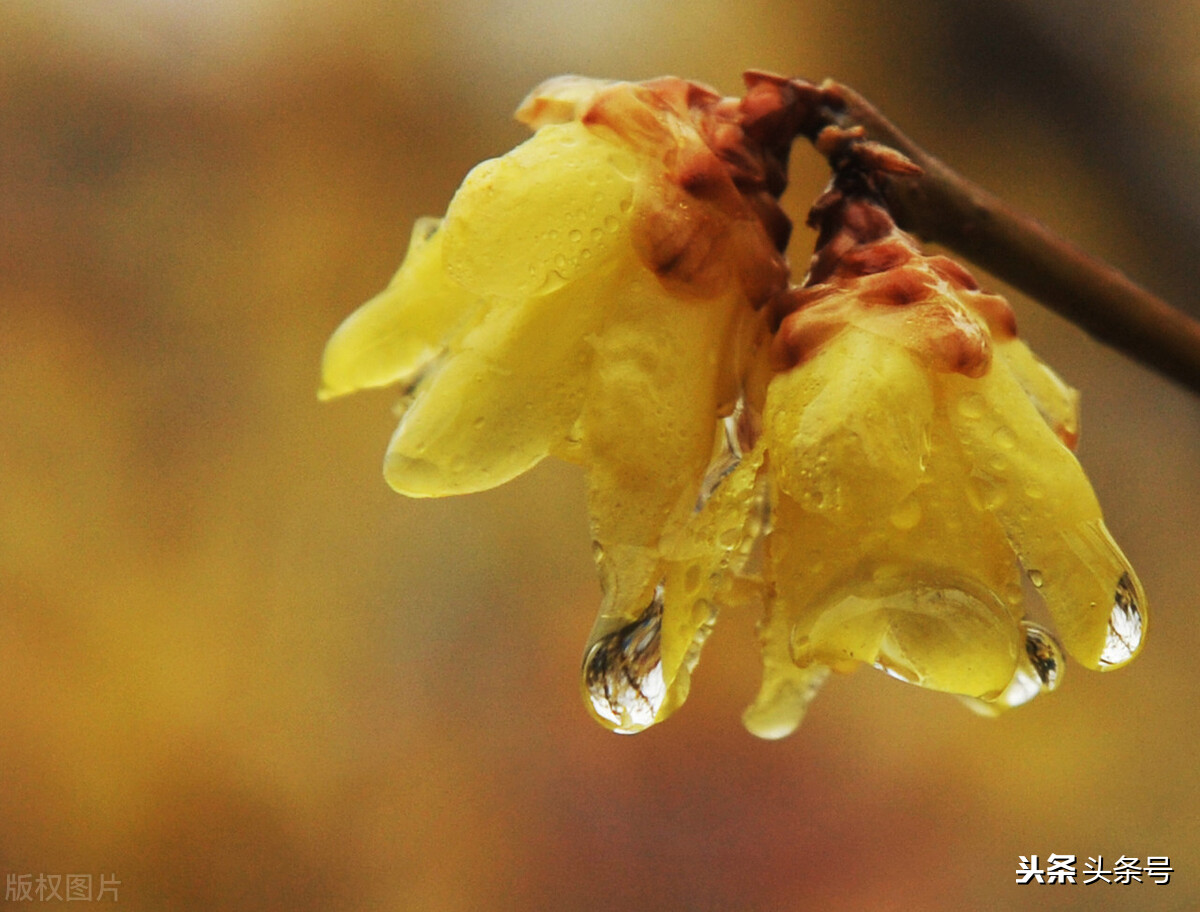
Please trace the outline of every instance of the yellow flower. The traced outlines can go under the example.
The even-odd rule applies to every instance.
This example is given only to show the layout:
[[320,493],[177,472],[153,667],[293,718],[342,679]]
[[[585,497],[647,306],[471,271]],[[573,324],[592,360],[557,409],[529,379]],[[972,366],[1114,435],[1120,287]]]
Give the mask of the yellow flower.
[[816,254],[808,287],[793,292],[772,350],[778,372],[768,386],[761,438],[745,469],[768,477],[771,529],[766,541],[765,581],[772,598],[763,628],[764,678],[761,693],[744,718],[749,729],[767,738],[792,732],[827,671],[872,664],[906,681],[969,698],[982,710],[1017,705],[1056,685],[1063,663],[1052,634],[1026,619],[1021,567],[1040,595],[1067,651],[1089,669],[1115,668],[1130,661],[1140,646],[1146,623],[1146,599],[1133,571],[1105,528],[1094,493],[1070,449],[1077,436],[1077,396],[1016,337],[1012,313],[1004,299],[982,293],[965,270],[943,257],[924,257],[875,202],[834,190],[818,205],[822,225],[839,225]]
[[[783,188],[787,142],[777,143],[768,125],[745,131],[777,108],[769,79],[751,109],[695,84],[672,78],[634,85],[566,77],[539,86],[517,113],[536,133],[521,146],[470,171],[443,218],[417,222],[406,258],[388,288],[351,315],[332,336],[324,354],[322,399],[368,387],[401,384],[407,388],[400,421],[387,450],[383,472],[392,488],[410,496],[438,496],[483,490],[510,480],[551,454],[583,464],[587,470],[589,506],[605,598],[592,643],[642,617],[663,577],[663,544],[687,526],[724,416],[734,408],[745,366],[765,336],[762,305],[787,285],[782,253],[791,226],[774,200]],[[594,648],[589,661],[596,711],[616,727],[633,730],[646,715],[616,694],[626,680],[617,660],[603,671]],[[689,642],[654,659],[659,681],[685,691]]]
[[[983,712],[1018,705],[1057,685],[1064,661],[1054,633],[1027,618],[1024,579],[1039,593],[1067,651],[1088,668],[1117,668],[1139,650],[1146,622],[1146,596],[1103,523],[1094,495],[1071,451],[1078,433],[1077,395],[1017,339],[1012,311],[948,258],[923,255],[875,198],[870,168],[912,168],[895,154],[864,144],[860,160],[834,148],[836,181],[809,216],[822,232],[805,287],[789,289],[783,255],[791,225],[778,207],[790,140],[813,132],[820,89],[752,72],[740,102],[673,77],[635,85],[564,77],[535,89],[517,113],[534,137],[470,172],[442,218],[418,221],[405,260],[389,286],[340,325],[324,351],[322,398],[398,383],[405,391],[383,469],[389,485],[410,496],[444,496],[496,487],[552,454],[583,465],[604,599],[585,654],[581,686],[595,717],[618,732],[636,732],[666,717],[685,701],[698,655],[721,606],[765,605],[763,687],[744,720],[754,734],[776,738],[793,730],[825,677],[867,663],[920,686],[959,695]],[[833,141],[858,142],[854,131],[840,131]]]

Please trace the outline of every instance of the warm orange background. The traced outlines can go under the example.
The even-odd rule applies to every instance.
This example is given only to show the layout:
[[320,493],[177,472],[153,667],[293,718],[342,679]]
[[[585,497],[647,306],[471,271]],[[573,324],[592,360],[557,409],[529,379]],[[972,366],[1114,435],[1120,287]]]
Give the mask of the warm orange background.
[[[737,717],[758,683],[752,618],[722,618],[685,709],[663,726],[632,739],[606,733],[589,719],[577,695],[578,662],[597,600],[579,472],[551,464],[492,494],[434,502],[406,501],[385,488],[379,466],[392,423],[388,392],[317,405],[320,347],[340,319],[390,278],[416,216],[440,213],[467,169],[524,137],[508,115],[532,85],[564,70],[629,79],[676,73],[737,93],[746,66],[841,79],[863,91],[929,149],[1182,305],[1195,307],[1200,268],[1200,11],[1192,1],[812,2],[412,3],[264,0],[19,0],[0,12],[0,873],[115,873],[123,908],[143,910],[845,910],[1194,909],[1200,907],[1199,630],[1200,403],[1025,300],[1015,300],[1024,336],[1085,394],[1081,457],[1154,605],[1148,648],[1132,667],[1106,677],[1070,667],[1062,691],[995,722],[974,717],[954,701],[865,672],[831,682],[797,736],[767,744],[745,735]],[[1122,855],[1170,855],[1177,871],[1171,885],[1015,887],[1018,854]],[[825,179],[815,153],[797,147],[789,206],[798,217]],[[810,235],[799,232],[792,257],[803,264]]]

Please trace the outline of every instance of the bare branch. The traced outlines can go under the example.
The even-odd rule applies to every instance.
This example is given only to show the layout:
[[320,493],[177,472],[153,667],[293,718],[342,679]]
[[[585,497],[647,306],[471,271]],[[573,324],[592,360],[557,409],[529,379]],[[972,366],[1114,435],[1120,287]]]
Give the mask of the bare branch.
[[901,151],[923,171],[920,176],[882,175],[881,188],[897,224],[925,240],[947,246],[1086,330],[1091,336],[1200,395],[1200,324],[1128,279],[1120,272],[1079,249],[963,177],[913,143],[856,91],[832,81],[820,86],[826,123],[844,128],[863,127],[866,137]]

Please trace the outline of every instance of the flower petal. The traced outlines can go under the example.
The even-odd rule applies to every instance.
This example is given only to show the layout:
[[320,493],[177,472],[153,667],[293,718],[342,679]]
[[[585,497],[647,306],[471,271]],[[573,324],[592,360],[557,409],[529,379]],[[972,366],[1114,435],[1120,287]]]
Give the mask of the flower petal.
[[1016,378],[1007,359],[996,359],[990,372],[979,380],[945,377],[946,394],[959,404],[948,412],[981,503],[997,517],[1034,584],[1039,587],[1065,647],[1083,666],[1109,669],[1127,663],[1139,649],[1147,617],[1146,597],[1131,567],[1105,528],[1097,501],[1083,471],[1068,448],[1055,436]]
[[425,218],[415,223],[405,260],[386,289],[353,312],[338,328],[325,347],[322,368],[322,385],[319,395],[322,401],[360,389],[378,387],[411,380],[444,350],[448,341],[481,310],[483,300],[448,281],[443,273],[443,236],[437,219]]
[[1024,342],[1016,338],[996,345],[996,352],[1006,360],[1013,375],[1047,424],[1065,445],[1073,450],[1079,434],[1079,393],[1068,385],[1047,365],[1034,355]]
[[457,343],[447,359],[418,386],[414,403],[403,417],[389,445],[385,461],[386,480],[396,491],[413,496],[440,496],[485,490],[510,480],[541,461],[557,443],[567,437],[581,409],[587,373],[593,352],[586,338],[600,322],[603,303],[592,288],[572,286],[551,295],[536,296],[520,304],[497,305]]
[[578,122],[544,126],[531,138],[502,157],[483,162],[469,173],[448,208],[444,225],[446,270],[451,279],[475,294],[515,299],[551,293],[569,282],[585,280],[589,272],[608,263],[613,256],[625,256],[638,163],[632,151],[601,138]]
[[769,385],[763,434],[769,439],[774,478],[786,494],[812,512],[841,525],[856,524],[876,515],[885,517],[903,502],[922,480],[930,439],[933,403],[929,377],[906,348],[880,335],[849,325],[821,347],[810,360],[776,376]]

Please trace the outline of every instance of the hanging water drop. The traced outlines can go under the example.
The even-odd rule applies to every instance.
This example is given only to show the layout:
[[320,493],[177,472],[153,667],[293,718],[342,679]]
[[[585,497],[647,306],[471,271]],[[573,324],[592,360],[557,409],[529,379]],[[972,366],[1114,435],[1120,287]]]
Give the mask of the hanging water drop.
[[653,724],[666,695],[661,656],[661,632],[663,605],[663,591],[661,584],[655,590],[654,597],[641,616],[621,628],[598,639],[588,650],[583,665],[583,685],[595,714],[616,732],[630,734],[638,732]]
[[967,704],[982,714],[993,715],[1006,708],[1013,708],[1026,704],[1038,695],[1051,692],[1060,685],[1065,665],[1062,649],[1051,632],[1033,622],[1021,621],[1021,629],[1025,639],[1023,653],[1018,660],[1012,679],[1005,689],[995,697],[987,700],[966,699]]
[[743,452],[738,440],[737,425],[744,404],[739,400],[732,414],[722,420],[718,441],[705,473],[693,511],[698,513],[703,509],[719,486],[739,465],[743,457]]
[[1101,668],[1110,668],[1128,663],[1140,646],[1144,629],[1139,593],[1129,573],[1124,573],[1118,582],[1114,595],[1114,603],[1109,619],[1105,645],[1098,661]]
[[1025,635],[1025,652],[1028,665],[1036,675],[1040,683],[1040,691],[1051,692],[1057,688],[1061,680],[1063,665],[1063,658],[1061,648],[1051,633],[1038,625],[1028,622],[1021,622]]

